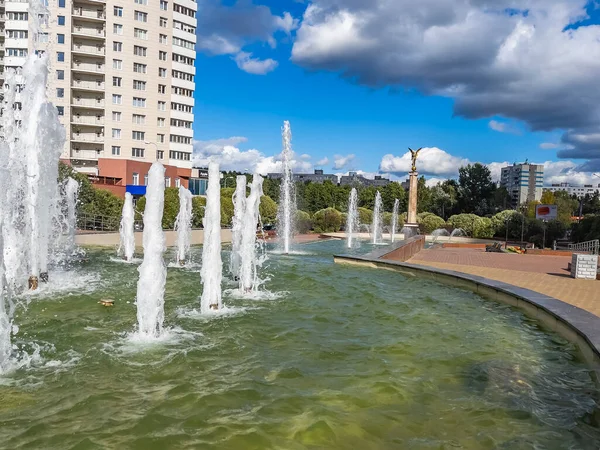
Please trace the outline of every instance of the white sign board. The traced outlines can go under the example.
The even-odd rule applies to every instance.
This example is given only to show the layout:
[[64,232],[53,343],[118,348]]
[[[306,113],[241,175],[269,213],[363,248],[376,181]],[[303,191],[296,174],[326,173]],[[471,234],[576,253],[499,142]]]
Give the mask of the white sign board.
[[557,207],[556,205],[547,205],[541,204],[536,206],[536,218],[545,221],[556,220],[558,216]]

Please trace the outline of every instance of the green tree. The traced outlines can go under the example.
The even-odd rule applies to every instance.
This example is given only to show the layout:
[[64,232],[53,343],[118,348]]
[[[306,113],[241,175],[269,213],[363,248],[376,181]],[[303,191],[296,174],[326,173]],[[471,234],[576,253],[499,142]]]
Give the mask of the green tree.
[[272,224],[276,222],[277,215],[277,211],[278,207],[276,202],[267,195],[262,195],[259,207],[259,211],[263,224]]
[[192,198],[192,226],[195,228],[203,228],[202,220],[204,217],[206,202],[206,197],[196,196]]
[[402,211],[406,208],[406,193],[404,189],[400,183],[396,182],[392,182],[387,185],[380,189],[380,190],[385,211],[392,211],[396,199],[400,200],[399,201],[399,210]]
[[492,209],[494,192],[496,187],[492,180],[491,173],[488,167],[478,163],[459,168],[459,202],[462,210],[466,212],[482,215],[489,213]]
[[313,222],[309,213],[304,211],[298,210],[296,212],[296,219],[295,223],[297,231],[301,234],[306,234],[311,230],[313,226]]
[[430,212],[432,208],[432,195],[431,191],[429,187],[427,187],[425,177],[421,176],[418,181],[417,198],[417,212]]
[[342,222],[342,214],[334,208],[327,208],[316,212],[313,216],[313,225],[316,232],[336,232],[340,230]]
[[234,213],[234,204],[232,198],[235,188],[228,188],[230,187],[221,189],[220,197],[221,215],[221,225],[226,226],[231,225],[232,220]]
[[273,199],[279,199],[280,181],[267,178],[265,178],[263,184],[263,194]]
[[457,202],[457,193],[455,188],[453,185],[440,183],[431,189],[431,209],[443,218],[446,217],[446,213],[451,211],[454,206]]
[[361,207],[373,210],[377,191],[376,187],[370,186],[362,188],[358,192],[358,206]]
[[[173,229],[176,218],[179,211],[179,199],[178,188],[171,187],[173,188],[166,188],[164,195],[164,206],[162,224],[163,229]],[[136,211],[139,215],[139,217],[143,217],[143,213],[145,209],[147,198],[144,196],[138,199],[136,207]]]
[[359,217],[359,223],[362,224],[370,224],[372,223],[373,215],[373,211],[369,209],[361,207],[358,207],[357,209]]

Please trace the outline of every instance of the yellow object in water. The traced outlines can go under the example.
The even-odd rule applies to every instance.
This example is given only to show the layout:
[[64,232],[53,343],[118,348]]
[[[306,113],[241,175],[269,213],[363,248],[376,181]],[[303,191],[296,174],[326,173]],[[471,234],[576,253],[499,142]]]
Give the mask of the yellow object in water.
[[103,306],[107,307],[114,306],[114,300],[108,299],[103,299],[97,302]]

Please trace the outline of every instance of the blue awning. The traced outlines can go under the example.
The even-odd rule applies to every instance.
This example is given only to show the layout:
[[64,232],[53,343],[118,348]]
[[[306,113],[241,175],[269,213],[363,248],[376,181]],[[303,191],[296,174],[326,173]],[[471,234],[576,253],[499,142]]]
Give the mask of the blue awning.
[[127,192],[135,196],[139,195],[140,196],[144,196],[146,193],[146,186],[144,185],[126,185],[126,192]]

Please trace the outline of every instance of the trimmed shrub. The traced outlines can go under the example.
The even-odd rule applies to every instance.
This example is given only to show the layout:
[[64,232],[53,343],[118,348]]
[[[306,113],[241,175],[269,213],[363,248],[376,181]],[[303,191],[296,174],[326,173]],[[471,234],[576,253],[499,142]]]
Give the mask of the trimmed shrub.
[[517,216],[520,214],[515,210],[505,210],[495,214],[492,218],[492,225],[496,236],[503,236],[506,232],[506,222],[513,220],[513,216]]
[[334,208],[328,208],[317,211],[313,216],[313,224],[315,232],[335,232],[339,231],[341,226],[342,220],[342,214]]
[[313,226],[313,222],[311,218],[309,213],[301,210],[296,210],[296,220],[295,222],[297,231],[301,234],[307,233],[311,230]]
[[437,229],[445,227],[446,223],[444,219],[432,213],[426,212],[417,215],[420,230],[423,233],[429,234],[430,233]]
[[206,203],[206,197],[194,196],[192,199],[192,226],[195,228],[202,228],[203,226],[202,220],[204,216]]
[[458,214],[450,217],[447,222],[453,229],[460,228],[466,232],[468,236],[475,238],[492,238],[494,234],[493,222],[490,218],[480,217],[474,214]]
[[359,223],[362,224],[371,224],[373,219],[373,211],[369,209],[361,207],[357,208],[357,209],[359,217]]

